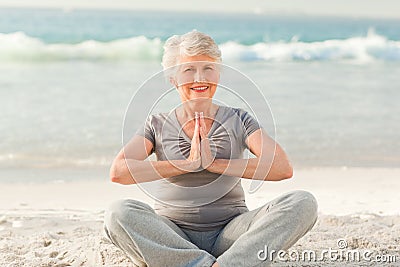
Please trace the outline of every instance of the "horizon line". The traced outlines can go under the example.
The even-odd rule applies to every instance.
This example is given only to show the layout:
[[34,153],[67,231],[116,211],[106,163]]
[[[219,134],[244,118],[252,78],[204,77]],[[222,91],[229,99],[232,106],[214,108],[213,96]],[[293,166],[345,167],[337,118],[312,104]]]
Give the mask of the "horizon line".
[[0,4],[0,9],[26,9],[49,10],[60,10],[66,13],[73,12],[77,10],[102,11],[110,10],[115,11],[121,11],[125,12],[134,11],[160,12],[177,13],[198,13],[202,14],[206,13],[210,14],[214,14],[233,15],[238,14],[242,15],[267,16],[290,16],[294,17],[296,16],[300,17],[303,16],[314,17],[337,18],[360,19],[370,19],[393,20],[400,20],[400,16],[384,16],[359,14],[359,15],[322,13],[307,12],[301,11],[278,10],[272,11],[264,11],[260,12],[254,11],[235,11],[213,10],[204,10],[198,11],[194,10],[190,10],[151,8],[118,7],[108,7],[100,6],[96,7],[86,6],[71,7],[51,6],[20,6],[4,5],[4,6]]

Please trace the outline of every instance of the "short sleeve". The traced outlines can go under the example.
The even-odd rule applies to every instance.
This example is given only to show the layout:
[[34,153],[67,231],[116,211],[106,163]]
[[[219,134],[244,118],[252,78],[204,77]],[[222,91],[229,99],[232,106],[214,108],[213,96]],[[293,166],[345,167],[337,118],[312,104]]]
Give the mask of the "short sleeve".
[[149,116],[146,120],[139,128],[136,132],[135,134],[145,137],[147,139],[152,142],[153,146],[153,150],[154,152],[155,144],[155,132],[153,124],[152,126],[153,116]]
[[254,132],[262,127],[256,119],[249,113],[247,111],[241,110],[240,115],[240,119],[241,119],[244,132],[243,135],[243,140],[245,144],[245,142],[248,136],[249,136]]

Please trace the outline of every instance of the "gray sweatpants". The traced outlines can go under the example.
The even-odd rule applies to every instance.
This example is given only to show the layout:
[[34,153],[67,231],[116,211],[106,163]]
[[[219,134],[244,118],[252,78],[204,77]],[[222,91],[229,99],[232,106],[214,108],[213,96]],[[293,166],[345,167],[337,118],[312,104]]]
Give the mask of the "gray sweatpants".
[[282,195],[260,207],[237,216],[219,230],[204,232],[182,229],[168,219],[157,214],[148,204],[135,200],[128,199],[115,201],[106,212],[104,226],[105,234],[111,242],[125,252],[135,265],[141,267],[168,267],[211,267],[216,260],[221,267],[270,266],[271,258],[265,257],[266,247],[269,252],[288,249],[312,228],[317,219],[317,203],[313,195],[305,191],[297,190]]

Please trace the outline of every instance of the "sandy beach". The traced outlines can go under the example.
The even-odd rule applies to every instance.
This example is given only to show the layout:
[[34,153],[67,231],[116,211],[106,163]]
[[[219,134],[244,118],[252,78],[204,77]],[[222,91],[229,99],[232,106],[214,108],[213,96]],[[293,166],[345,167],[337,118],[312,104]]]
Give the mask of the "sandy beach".
[[[0,267],[123,266],[134,267],[125,254],[106,239],[103,232],[105,212],[113,201],[128,198],[154,205],[154,200],[137,185],[123,185],[112,183],[109,178],[109,167],[120,150],[152,114],[171,111],[185,102],[179,84],[184,86],[189,95],[213,93],[213,103],[246,110],[285,151],[294,168],[294,178],[278,182],[266,182],[253,194],[249,194],[251,180],[241,179],[248,208],[252,210],[291,190],[305,190],[313,194],[318,202],[318,219],[313,229],[289,249],[274,257],[274,267],[400,266],[400,156],[399,135],[400,34],[400,1],[310,1],[202,1],[198,3],[177,1],[96,1],[0,0]],[[219,62],[219,51],[222,58],[222,68],[197,68],[197,63],[186,73],[162,71],[168,65],[186,62],[178,58],[184,55],[210,56]],[[165,52],[170,37],[195,30],[212,37],[220,51],[215,50],[209,39],[192,38],[181,43],[178,54]],[[243,138],[235,130],[227,128],[231,146]],[[240,116],[248,134],[252,124],[248,116]],[[210,84],[206,90],[190,84],[197,82]],[[215,129],[225,127],[222,116],[216,124]],[[267,256],[261,249],[247,252]],[[149,159],[164,158],[157,153],[151,155]],[[212,109],[198,106],[206,114]],[[212,147],[220,137],[217,130]],[[163,58],[171,58],[171,64],[167,64]],[[218,80],[215,96],[213,83]],[[172,45],[169,51],[178,51]]]
[[[248,194],[249,180],[242,180],[248,207],[253,209],[281,194],[290,190],[301,189],[313,192],[319,203],[319,218],[312,231],[298,241],[288,252],[286,261],[276,260],[275,266],[400,266],[400,213],[398,207],[400,197],[398,193],[400,169],[326,168],[315,169],[297,170],[292,179],[279,182],[265,182],[255,194]],[[104,211],[109,203],[120,198],[133,198],[152,204],[153,200],[135,185],[126,186],[110,183],[104,172],[104,180],[86,180],[71,182],[62,181],[34,184],[2,183],[0,199],[0,266],[133,266],[121,251],[108,242],[103,236],[102,229]],[[342,251],[356,250],[360,253],[367,251],[371,256],[367,259],[345,258],[343,255],[340,259],[330,258],[327,253],[323,258],[312,261],[305,259],[295,260],[296,251],[300,253],[305,250],[313,250],[319,257],[324,250],[340,250],[344,244]]]

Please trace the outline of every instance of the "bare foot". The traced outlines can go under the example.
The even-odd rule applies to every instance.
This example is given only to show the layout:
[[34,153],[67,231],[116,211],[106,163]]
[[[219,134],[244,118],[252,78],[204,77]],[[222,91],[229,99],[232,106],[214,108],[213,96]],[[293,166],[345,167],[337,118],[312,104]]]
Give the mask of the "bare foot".
[[219,266],[218,262],[216,262],[211,266],[214,267],[219,267]]

